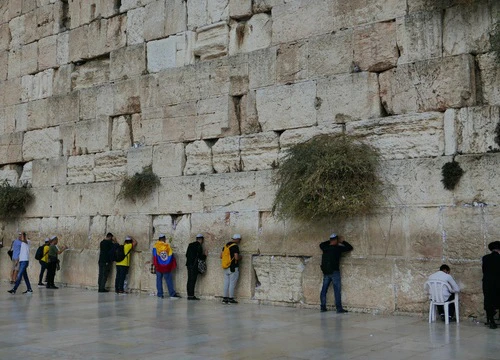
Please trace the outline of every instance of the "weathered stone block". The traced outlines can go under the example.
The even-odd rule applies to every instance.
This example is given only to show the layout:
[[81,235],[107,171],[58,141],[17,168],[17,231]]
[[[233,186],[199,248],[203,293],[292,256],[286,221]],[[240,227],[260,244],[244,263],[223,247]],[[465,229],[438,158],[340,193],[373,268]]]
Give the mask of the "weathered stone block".
[[411,112],[438,111],[443,111],[447,108],[473,106],[476,102],[476,80],[474,72],[474,59],[469,55],[456,56],[400,65],[395,69],[384,72],[379,77],[381,98],[385,110],[390,114],[398,114]]
[[72,84],[71,87],[74,90],[78,90],[84,88],[93,87],[102,84],[107,83],[109,80],[110,68],[109,70],[110,61],[107,57],[103,59],[97,59],[86,62],[80,65],[75,66],[72,74],[71,75]]
[[[75,28],[69,31],[68,40],[68,61],[75,62],[89,57],[89,27],[86,25],[79,27]],[[98,42],[101,39],[98,37],[92,37],[94,41]]]
[[309,38],[308,42],[307,67],[307,73],[309,77],[316,77],[335,74],[346,73],[350,72],[353,59],[353,30],[345,30],[340,32],[317,36]]
[[225,95],[229,93],[230,83],[230,72],[231,68],[225,58],[220,60],[216,60],[204,62],[200,64],[196,67],[196,79],[197,87],[199,87],[199,95],[201,99],[209,97],[213,97],[221,95]]
[[199,84],[195,67],[186,67],[184,68],[173,68],[163,72],[159,73],[157,78],[149,76],[147,81],[142,82],[141,102],[143,100],[151,107],[155,107],[165,105],[177,104],[189,101],[200,99],[199,90]]
[[126,166],[127,159],[126,154],[122,151],[108,151],[110,152],[99,153],[95,155],[95,170],[94,168],[95,178],[96,182],[105,182],[121,180],[125,176],[127,171]]
[[316,111],[315,107],[316,97],[316,83],[311,81],[288,85],[273,86],[257,90],[257,109],[259,116],[259,123],[261,124],[263,131],[278,130],[316,125]]
[[233,22],[231,25],[229,44],[229,55],[233,55],[242,52],[249,52],[270,47],[272,36],[272,19],[270,15],[266,14],[256,14],[247,21],[237,22]]
[[445,10],[443,21],[443,51],[445,55],[456,55],[466,53],[482,53],[490,50],[490,35],[493,30],[498,19],[494,19],[488,0],[481,0],[472,3],[451,7]]
[[228,54],[228,48],[229,28],[225,22],[221,22],[198,28],[196,31],[196,43],[194,47],[194,55],[203,61],[224,56]]
[[443,247],[446,246],[443,242],[443,236],[442,219],[444,208],[437,208],[417,207],[405,210],[405,222],[408,222],[408,227],[406,239],[406,251],[407,257],[418,259],[424,258],[438,260],[442,259],[443,255]]
[[229,109],[230,99],[225,95],[216,97],[203,99],[198,102],[197,107],[196,132],[197,138],[206,139],[212,138],[220,136],[224,129],[229,128]]
[[32,183],[34,187],[47,187],[57,185],[66,185],[66,176],[67,162],[65,157],[57,157],[57,158],[33,160],[32,165]]
[[49,36],[41,39],[38,43],[38,69],[43,70],[49,68],[58,66],[57,57],[57,35],[52,35],[54,36]]
[[144,7],[140,7],[135,9],[127,11],[127,45],[133,45],[140,44],[144,42],[144,27],[146,11]]
[[54,70],[53,87],[53,95],[63,95],[68,94],[71,90],[71,83],[72,85],[71,77],[74,67],[72,63],[67,65],[63,65]]
[[316,136],[324,134],[340,134],[343,130],[343,126],[340,124],[335,124],[331,126],[317,126],[305,128],[287,130],[282,133],[279,140],[280,146],[280,156],[284,155],[287,149],[294,145],[305,142],[311,139]]
[[19,178],[19,173],[14,169],[6,169],[4,168],[0,170],[0,181],[3,185],[5,182],[11,186],[18,186]]
[[279,141],[279,136],[274,132],[268,132],[247,136],[241,137],[240,142],[240,151],[243,171],[247,171],[264,170],[276,168],[278,163]]
[[68,95],[57,96],[53,96],[48,98],[48,109],[47,109],[49,125],[58,125],[67,123],[78,122],[79,97],[77,92],[73,92]]
[[7,79],[8,75],[8,64],[9,52],[7,51],[0,51],[0,81],[4,81]]
[[379,72],[387,70],[396,66],[398,60],[399,54],[398,46],[396,38],[396,22],[380,22],[355,28],[353,35],[353,43],[354,63],[363,71]]
[[26,129],[29,130],[44,128],[48,126],[49,122],[47,109],[49,105],[48,106],[49,99],[43,99],[45,100],[32,101],[27,103],[27,110]]
[[185,33],[173,36],[160,40],[148,42],[147,46],[148,60],[147,66],[149,72],[156,72],[175,67],[182,67],[194,63],[194,57],[192,48],[194,44],[194,32],[185,32]]
[[48,4],[44,6],[40,6],[35,10],[36,18],[36,26],[32,27],[36,29],[36,35],[35,39],[39,39],[48,36],[56,34],[59,32],[62,26],[63,15],[64,13],[63,6],[62,2],[55,2],[52,4]]
[[133,78],[142,75],[146,70],[146,57],[145,46],[142,44],[132,46],[127,46],[112,52],[110,58],[110,80]]
[[22,75],[21,69],[22,59],[22,50],[21,46],[16,48],[12,48],[9,52],[8,61],[8,79],[13,79],[17,78]]
[[363,72],[359,73],[342,75],[321,79],[317,81],[317,98],[315,102],[318,108],[318,123],[322,124],[326,124],[334,122],[339,123],[346,123],[354,120],[374,118],[382,115],[380,103],[378,80],[377,75],[373,73]]
[[397,28],[397,41],[401,54],[398,60],[399,64],[422,60],[426,60],[442,56],[443,27],[442,20],[442,14],[439,12],[420,12],[418,13],[412,13],[396,20]]
[[69,31],[65,31],[67,32],[59,33],[57,35],[57,51],[56,56],[57,64],[60,65],[67,64],[69,61]]
[[118,216],[109,216],[107,219],[107,229],[114,229],[113,234],[119,237],[120,244],[127,235],[136,238],[138,242],[140,241],[143,250],[149,249],[145,246],[145,239],[150,239],[152,235],[152,218],[148,215],[122,215]]
[[[334,24],[332,14],[332,1],[326,0],[294,0],[281,4],[275,5],[272,9],[272,13],[273,25],[272,23],[273,44],[277,44],[305,38],[315,35],[328,33],[334,30]],[[310,21],[314,18],[314,22]]]
[[190,175],[209,174],[214,172],[212,161],[212,151],[210,146],[204,141],[195,141],[195,142],[187,144],[185,148],[186,162],[184,169],[184,175]]
[[132,114],[132,130],[134,138],[134,141],[138,141],[140,144],[147,145],[152,145],[160,143],[163,141],[163,137],[162,133],[157,130],[162,129],[164,120],[161,118],[155,118],[147,119],[143,118],[140,114]]
[[11,37],[8,23],[4,23],[0,24],[0,51],[9,50],[10,44],[10,39]]
[[164,141],[180,141],[193,140],[198,138],[196,130],[196,124],[198,111],[197,108],[197,103],[193,101],[194,102],[182,103],[175,105],[167,105],[164,109],[164,118],[161,118],[161,125],[163,130],[161,134]]
[[167,214],[201,212],[203,211],[203,196],[202,185],[206,180],[206,175],[200,175],[187,177],[181,176],[173,177],[169,177],[161,179],[161,185],[158,190],[159,194],[159,202],[158,209],[159,213]]
[[3,135],[0,135],[0,158],[1,164],[15,163],[22,162],[23,158],[22,148],[23,142],[23,132],[17,132]]
[[229,16],[232,18],[244,18],[248,17],[252,15],[252,0],[230,0],[229,3]]
[[165,35],[165,25],[166,15],[165,0],[157,0],[151,2],[144,7],[145,11],[144,15],[147,20],[143,22],[144,32],[144,40],[148,41],[164,37]]
[[149,146],[142,147],[132,147],[127,153],[127,175],[132,176],[136,173],[142,172],[144,168],[152,165],[152,161],[153,147]]
[[19,178],[19,180],[20,184],[25,185],[32,185],[32,162],[28,162],[23,165],[23,167],[22,172]]
[[111,140],[112,150],[128,150],[132,146],[131,121],[130,116],[120,116],[113,119],[112,122],[112,131]]
[[29,131],[25,133],[23,143],[23,160],[28,161],[34,159],[40,159],[58,157],[62,155],[62,145],[60,139],[60,134],[59,127],[45,128],[47,129]]
[[116,115],[130,114],[139,113],[141,108],[140,98],[139,81],[138,79],[133,79],[115,83],[115,85],[113,88],[113,107],[114,105],[113,113]]
[[486,54],[482,54],[477,56],[477,61],[479,68],[481,72],[481,87],[484,100],[486,104],[493,105],[500,105],[500,67],[498,66],[498,62],[496,53],[488,53]]
[[272,47],[266,49],[255,51],[249,54],[248,60],[249,86],[252,90],[266,86],[275,85],[276,81],[276,67],[277,47]]
[[180,176],[182,175],[185,163],[184,144],[173,144],[168,143],[155,146],[153,150],[153,172],[160,177],[167,177]]
[[[64,254],[64,260],[67,260],[66,256],[76,250],[77,251],[87,246],[88,242],[88,236],[90,217],[86,216],[81,217],[69,216],[64,216],[57,218],[57,235],[59,239],[59,243],[63,244],[69,248]],[[56,228],[51,231],[56,231]]]
[[183,0],[166,0],[165,8],[166,12],[165,17],[165,25],[164,34],[167,36],[179,33],[187,30],[187,2]]
[[242,170],[241,158],[240,153],[240,137],[225,137],[219,139],[212,148],[213,160],[213,167],[216,173],[237,172]]
[[[100,182],[78,185],[80,192],[78,210],[78,215],[87,215],[91,216],[100,215],[112,215],[119,214],[120,209],[117,209],[115,205],[117,193],[115,183],[106,181],[107,182]],[[95,194],[101,194],[96,198]],[[109,226],[107,226],[107,232],[112,230],[108,230]],[[96,172],[96,182],[98,175]],[[96,167],[97,165],[97,158],[96,160]]]
[[227,21],[229,16],[228,6],[229,0],[198,0],[194,1],[188,2],[187,7],[188,29],[192,30],[200,27],[204,25],[211,24],[222,21]]
[[24,44],[25,22],[25,15],[14,17],[9,22],[9,27],[11,36],[10,41],[10,48],[12,49],[20,46]]
[[79,156],[69,156],[67,163],[67,184],[90,183],[95,181],[95,177],[93,171],[95,166],[94,155],[83,155]]
[[36,195],[32,203],[26,208],[26,212],[24,215],[25,218],[41,217],[51,215],[53,210],[52,206],[53,204],[52,200],[53,188],[36,188]]
[[308,42],[297,42],[293,43],[283,44],[278,47],[276,63],[277,78],[277,82],[286,84],[296,82],[307,78]]
[[376,148],[385,159],[396,159],[413,158],[434,157],[441,156],[444,152],[444,138],[443,117],[443,113],[424,113],[387,117],[370,120],[357,121],[348,123],[346,129],[347,133],[361,139]]

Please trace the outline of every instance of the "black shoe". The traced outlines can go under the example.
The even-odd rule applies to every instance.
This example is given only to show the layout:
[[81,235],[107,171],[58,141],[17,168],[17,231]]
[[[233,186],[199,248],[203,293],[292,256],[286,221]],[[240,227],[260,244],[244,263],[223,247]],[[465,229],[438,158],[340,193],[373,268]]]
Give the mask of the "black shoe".
[[234,298],[229,298],[228,301],[229,304],[238,304],[238,300],[237,302]]
[[338,310],[337,311],[338,314],[344,313],[348,313],[348,310],[342,309]]
[[222,303],[224,304],[228,304],[229,302],[228,298],[223,298]]
[[32,289],[29,289],[24,292],[22,293],[24,294],[28,294],[33,293]]
[[496,329],[497,327],[497,325],[494,321],[490,321],[489,327],[491,328],[489,329]]
[[320,312],[327,312],[328,311],[326,307],[321,307],[320,310]]
[[46,287],[49,289],[58,289],[58,287],[54,285],[51,285]]
[[201,300],[195,296],[188,296],[188,298],[186,299],[191,300]]
[[171,298],[181,298],[181,296],[180,295],[176,293],[173,297],[172,295]]
[[38,286],[44,286],[46,285],[42,283],[38,283]]
[[101,289],[97,291],[100,293],[106,293],[110,291],[105,289]]
[[16,290],[12,289],[8,291],[9,293],[14,294],[15,294]]

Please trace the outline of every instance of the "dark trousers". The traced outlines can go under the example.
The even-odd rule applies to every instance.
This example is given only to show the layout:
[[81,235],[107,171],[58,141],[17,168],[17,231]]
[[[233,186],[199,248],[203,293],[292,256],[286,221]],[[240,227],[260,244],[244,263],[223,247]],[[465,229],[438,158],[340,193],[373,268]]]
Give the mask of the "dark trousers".
[[49,262],[47,265],[47,286],[55,286],[54,281],[55,276],[56,272],[57,263],[55,262]]
[[[450,317],[454,317],[455,315],[455,309],[454,303],[453,306],[449,306],[449,315]],[[440,315],[444,315],[444,305],[437,305],[438,311],[438,312]],[[455,294],[451,294],[447,301],[451,301],[454,300],[455,296]]]
[[41,260],[39,262],[41,267],[40,272],[39,278],[39,282],[37,283],[41,284],[43,281],[43,276],[44,274],[48,264],[45,262]]
[[127,266],[117,265],[116,268],[115,289],[116,292],[120,292],[119,291],[123,292],[124,290],[124,285],[125,279],[128,273],[129,267]]
[[197,280],[198,274],[198,270],[197,266],[190,266],[192,267],[187,267],[188,272],[187,289],[187,295],[191,297],[196,295],[195,294],[195,285]]
[[112,263],[99,263],[98,287],[99,290],[105,290],[106,283],[110,272],[111,270]]

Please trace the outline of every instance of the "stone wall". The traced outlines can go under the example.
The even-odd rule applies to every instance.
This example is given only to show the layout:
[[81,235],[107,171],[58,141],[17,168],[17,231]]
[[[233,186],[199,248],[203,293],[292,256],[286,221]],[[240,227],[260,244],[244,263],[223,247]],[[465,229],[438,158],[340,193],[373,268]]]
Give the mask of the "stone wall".
[[[139,254],[135,253],[128,286],[135,291],[154,291],[154,281],[148,270],[150,248],[160,232],[169,233],[180,264],[175,281],[181,294],[185,287],[184,252],[198,232],[205,233],[209,271],[197,284],[197,292],[205,297],[221,296],[222,284],[219,255],[223,245],[235,231],[242,234],[242,275],[237,291],[238,298],[276,304],[318,306],[321,281],[319,243],[333,231],[343,234],[355,248],[343,261],[344,305],[362,311],[420,313],[428,310],[422,282],[443,263],[448,263],[462,288],[462,316],[482,314],[480,257],[487,252],[487,244],[500,235],[496,220],[500,183],[496,178],[500,156],[494,134],[500,119],[500,64],[494,40],[500,25],[500,2],[493,0],[286,0],[6,0],[0,2],[0,178],[16,185],[30,183],[37,197],[21,220],[1,223],[1,235],[7,247],[19,228],[28,232],[35,244],[55,233],[72,249],[65,253],[58,281],[76,286],[96,287],[98,243],[109,230],[122,239],[129,234],[139,239]],[[385,203],[373,215],[347,219],[330,219],[314,224],[277,221],[271,214],[274,192],[273,175],[287,149],[316,135],[344,132],[358,136],[379,149],[384,159],[379,173],[386,183]],[[162,183],[148,198],[132,202],[117,198],[123,178],[151,165]],[[443,190],[440,167],[455,158],[466,172],[455,191]],[[1,279],[6,280],[9,267],[5,247],[0,253]],[[29,269],[33,278],[39,269],[34,265]]]

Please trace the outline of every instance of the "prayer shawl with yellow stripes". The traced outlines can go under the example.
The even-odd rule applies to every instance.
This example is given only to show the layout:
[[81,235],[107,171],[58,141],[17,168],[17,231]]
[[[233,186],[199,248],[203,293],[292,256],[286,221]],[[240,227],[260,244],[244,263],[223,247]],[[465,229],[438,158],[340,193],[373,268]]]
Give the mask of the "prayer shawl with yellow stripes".
[[176,260],[174,256],[173,252],[169,244],[161,241],[157,241],[154,246],[152,251],[154,264],[157,272],[161,273],[165,273],[173,271],[177,266]]

